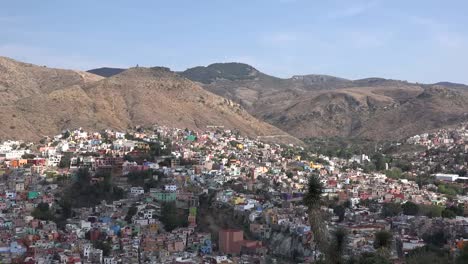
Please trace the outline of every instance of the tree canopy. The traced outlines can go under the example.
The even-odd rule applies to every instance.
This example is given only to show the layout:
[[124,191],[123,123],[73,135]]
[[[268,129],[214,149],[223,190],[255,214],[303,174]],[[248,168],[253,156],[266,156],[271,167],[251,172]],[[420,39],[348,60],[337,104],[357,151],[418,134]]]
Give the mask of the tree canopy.
[[382,248],[390,248],[393,236],[390,232],[382,230],[375,233],[374,243],[374,247],[377,249]]
[[304,203],[309,209],[310,210],[319,206],[320,205],[321,197],[323,191],[323,187],[318,177],[314,175],[309,178],[307,192],[304,197],[303,200]]

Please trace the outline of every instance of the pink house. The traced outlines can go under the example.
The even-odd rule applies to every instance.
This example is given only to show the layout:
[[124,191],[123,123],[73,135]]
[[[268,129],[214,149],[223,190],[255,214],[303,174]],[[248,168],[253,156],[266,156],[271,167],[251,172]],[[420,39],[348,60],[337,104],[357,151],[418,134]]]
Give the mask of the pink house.
[[359,198],[362,200],[366,200],[369,199],[370,196],[371,195],[365,192],[363,192],[359,194]]
[[40,224],[39,220],[35,219],[31,221],[30,222],[31,228],[34,228],[35,229],[39,227],[39,222]]
[[167,242],[167,250],[170,252],[179,252],[184,251],[185,248],[184,243],[182,240],[171,240]]

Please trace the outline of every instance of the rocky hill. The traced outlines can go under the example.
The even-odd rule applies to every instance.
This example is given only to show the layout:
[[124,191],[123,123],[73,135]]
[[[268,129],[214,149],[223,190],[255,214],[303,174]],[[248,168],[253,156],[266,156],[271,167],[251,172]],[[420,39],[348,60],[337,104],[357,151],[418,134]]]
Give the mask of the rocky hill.
[[88,71],[87,72],[104,77],[110,77],[114,75],[118,74],[126,70],[127,69],[117,68],[102,67],[102,68],[93,69]]
[[254,116],[280,128],[299,138],[336,136],[343,137],[357,137],[375,140],[398,139],[414,134],[441,127],[453,125],[468,119],[468,88],[463,85],[444,82],[429,85],[379,78],[370,78],[358,80],[350,80],[324,75],[310,75],[296,76],[286,79],[277,78],[263,73],[248,65],[236,63],[217,64],[193,68],[179,74],[199,83],[207,90],[239,103]]
[[72,70],[53,69],[45,67],[37,66],[32,64],[19,62],[5,57],[0,57],[0,106],[8,105],[19,99],[34,95],[38,95],[51,92],[55,90],[74,85],[79,85],[81,86],[103,79],[101,76],[96,75],[85,72]]
[[[280,141],[298,143],[299,141],[277,128],[253,117],[238,104],[207,91],[195,83],[165,68],[131,68],[109,78],[104,78],[88,73],[44,68],[3,58],[4,62],[0,72],[0,83],[6,88],[4,92],[10,96],[0,107],[0,138],[38,139],[44,135],[53,135],[63,129],[81,127],[92,129],[114,128],[126,130],[129,126],[158,124],[200,130],[204,130],[209,126],[223,126],[230,129],[236,129],[248,136],[264,136],[279,135]],[[19,91],[24,90],[28,91],[20,94],[11,91]]]

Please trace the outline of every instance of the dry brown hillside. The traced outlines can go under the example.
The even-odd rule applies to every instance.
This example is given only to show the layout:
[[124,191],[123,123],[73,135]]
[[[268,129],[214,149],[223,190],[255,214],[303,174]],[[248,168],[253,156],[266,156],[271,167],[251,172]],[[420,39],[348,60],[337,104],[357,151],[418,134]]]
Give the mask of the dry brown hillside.
[[218,63],[204,67],[196,67],[181,73],[183,75],[199,83],[207,90],[240,103],[254,116],[271,124],[299,138],[340,136],[339,137],[356,137],[376,140],[397,139],[445,126],[455,125],[468,119],[468,86],[448,83],[444,82],[432,85],[424,85],[395,80],[390,80],[379,78],[371,78],[354,81],[325,75],[313,75],[297,76],[287,79],[282,79],[267,75],[246,64],[234,63]]
[[[4,68],[0,74],[0,79],[8,85],[8,92],[12,94],[0,108],[0,138],[38,139],[44,135],[52,135],[64,129],[80,127],[95,129],[111,128],[124,129],[136,125],[146,125],[159,124],[175,127],[205,130],[209,125],[222,126],[231,129],[236,129],[246,135],[252,136],[287,135],[277,138],[281,142],[299,143],[299,141],[277,128],[253,117],[237,104],[205,90],[198,85],[164,68],[133,68],[106,79],[82,72],[50,69],[3,59],[8,62],[2,64]],[[10,91],[28,89],[26,93],[16,94]]]
[[74,85],[84,85],[103,79],[103,77],[86,72],[81,71],[57,69],[43,67],[27,63],[20,62],[4,57],[0,57],[0,105],[4,105],[11,104],[13,101],[30,96],[42,94],[51,92],[55,90]]

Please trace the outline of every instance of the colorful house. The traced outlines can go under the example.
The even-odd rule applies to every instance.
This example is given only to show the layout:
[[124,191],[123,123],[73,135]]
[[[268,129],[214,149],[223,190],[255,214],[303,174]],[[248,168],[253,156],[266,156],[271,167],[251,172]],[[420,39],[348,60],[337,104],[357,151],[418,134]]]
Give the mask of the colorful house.
[[177,193],[176,192],[172,192],[162,191],[163,190],[159,191],[153,192],[152,191],[151,196],[154,198],[159,202],[172,202],[176,201],[177,195]]

